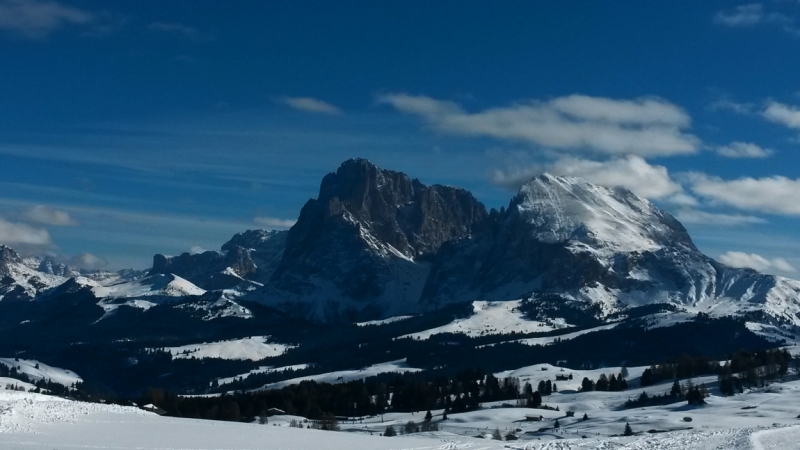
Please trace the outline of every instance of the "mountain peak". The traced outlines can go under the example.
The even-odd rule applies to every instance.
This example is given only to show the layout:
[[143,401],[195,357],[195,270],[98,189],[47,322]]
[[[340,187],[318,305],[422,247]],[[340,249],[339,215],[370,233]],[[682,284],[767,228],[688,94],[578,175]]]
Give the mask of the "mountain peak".
[[669,214],[659,209],[647,200],[639,197],[624,188],[608,188],[590,183],[580,178],[543,174],[524,184],[512,201],[509,210],[514,212],[534,228],[535,237],[543,242],[574,241],[576,247],[587,246],[596,249],[605,249],[617,252],[652,251],[665,246],[679,244],[694,248],[690,238],[684,227]]

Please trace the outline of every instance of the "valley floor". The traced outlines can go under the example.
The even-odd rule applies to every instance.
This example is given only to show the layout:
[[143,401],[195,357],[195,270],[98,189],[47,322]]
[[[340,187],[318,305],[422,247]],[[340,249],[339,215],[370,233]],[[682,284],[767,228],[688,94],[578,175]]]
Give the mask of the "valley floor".
[[[800,379],[749,391],[732,397],[711,396],[704,407],[689,407],[683,402],[670,405],[633,409],[618,409],[621,403],[641,392],[642,388],[619,392],[576,393],[567,382],[559,392],[545,398],[545,403],[559,407],[560,411],[504,407],[500,404],[485,404],[482,410],[450,415],[447,421],[440,421],[442,411],[432,411],[441,431],[389,437],[379,436],[390,423],[399,431],[408,420],[421,422],[425,412],[388,414],[340,424],[342,432],[331,432],[289,427],[289,421],[296,417],[276,416],[264,425],[160,417],[136,408],[71,401],[37,394],[0,390],[0,448],[12,450],[95,449],[130,449],[155,450],[178,449],[288,449],[365,450],[394,449],[434,450],[462,449],[487,450],[508,448],[530,450],[602,449],[639,450],[673,449],[690,450],[723,449],[800,449]],[[503,433],[518,429],[518,441],[496,441],[487,438],[496,428]],[[516,375],[532,377],[542,374],[541,365],[518,370]],[[527,414],[543,415],[543,422],[519,422]],[[664,392],[670,383],[645,388],[650,393]],[[620,436],[627,422],[637,434],[630,437]],[[693,380],[710,385],[715,381],[711,376]],[[564,417],[567,410],[576,411],[575,418]],[[557,418],[561,426],[557,431],[552,428]],[[684,422],[683,417],[692,417],[692,422]],[[585,412],[590,419],[580,420]]]

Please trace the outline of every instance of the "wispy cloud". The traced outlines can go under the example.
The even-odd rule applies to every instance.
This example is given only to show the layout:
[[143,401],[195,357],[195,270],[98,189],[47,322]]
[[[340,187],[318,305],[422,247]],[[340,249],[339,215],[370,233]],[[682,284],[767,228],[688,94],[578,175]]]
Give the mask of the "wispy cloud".
[[67,211],[58,210],[42,205],[36,205],[26,209],[22,214],[22,218],[29,222],[55,226],[74,226],[79,224]]
[[751,4],[741,5],[731,9],[719,11],[714,15],[714,22],[718,25],[733,28],[748,28],[765,25],[777,27],[788,33],[796,36],[800,36],[800,31],[795,24],[795,18],[784,14],[767,11],[761,3],[753,3]]
[[259,226],[263,226],[269,228],[277,228],[284,229],[291,228],[296,222],[296,220],[292,220],[284,219],[269,217],[255,217],[253,221]]
[[289,106],[294,109],[302,111],[316,113],[332,115],[341,115],[342,113],[341,109],[334,105],[321,100],[309,97],[283,97],[278,100],[279,103]]
[[621,186],[642,197],[653,199],[662,199],[681,193],[682,187],[671,179],[667,169],[662,166],[652,166],[641,157],[633,155],[628,156],[601,162],[570,157],[560,159],[552,163],[543,165],[518,166],[502,170],[495,170],[491,180],[495,184],[515,190],[535,176],[546,172],[556,175],[579,177],[593,183],[610,187]]
[[749,115],[753,113],[755,106],[753,103],[746,103],[738,102],[726,97],[722,97],[712,102],[708,105],[708,109],[715,111],[729,111],[743,115]]
[[519,103],[506,107],[496,107],[473,113],[468,112],[455,102],[399,93],[378,96],[378,102],[390,105],[399,111],[420,116],[438,131],[465,136],[482,136],[527,143],[559,150],[582,150],[611,155],[665,156],[696,153],[700,139],[683,131],[690,126],[690,117],[683,109],[662,99],[650,98],[623,100],[578,95],[556,98],[546,102],[535,100]]
[[189,253],[192,254],[198,254],[205,253],[207,250],[201,246],[197,245],[193,245],[190,249]]
[[176,35],[185,39],[195,41],[199,41],[207,39],[197,29],[178,23],[155,22],[149,25],[148,29],[152,31],[166,33]]
[[749,254],[744,252],[730,251],[719,256],[719,262],[733,267],[754,269],[758,271],[770,271],[774,270],[793,273],[797,270],[792,266],[783,258],[775,258],[769,259],[754,253]]
[[734,158],[738,159],[745,158],[765,158],[770,156],[775,152],[770,149],[765,149],[753,143],[737,142],[733,142],[727,145],[718,147],[715,151],[720,155],[729,158]]
[[733,227],[767,223],[767,220],[755,216],[734,214],[709,213],[709,212],[691,209],[685,209],[677,212],[675,216],[681,223],[686,224],[699,225],[716,227],[720,226],[729,227]]
[[0,243],[12,246],[20,244],[27,246],[39,246],[46,247],[51,245],[52,241],[49,232],[43,228],[36,228],[26,224],[11,222],[0,217]]
[[749,177],[732,180],[724,180],[720,178],[697,173],[693,173],[686,176],[693,192],[713,202],[728,205],[741,209],[783,215],[800,216],[800,204],[797,200],[800,196],[800,179],[795,180],[780,176],[776,176],[758,179]]
[[92,254],[83,252],[70,258],[66,261],[66,264],[85,270],[95,270],[103,268],[108,265],[108,261],[105,259]]
[[0,29],[18,36],[31,39],[41,39],[66,26],[84,26],[92,24],[98,17],[95,13],[64,5],[54,1],[22,0],[0,0]]

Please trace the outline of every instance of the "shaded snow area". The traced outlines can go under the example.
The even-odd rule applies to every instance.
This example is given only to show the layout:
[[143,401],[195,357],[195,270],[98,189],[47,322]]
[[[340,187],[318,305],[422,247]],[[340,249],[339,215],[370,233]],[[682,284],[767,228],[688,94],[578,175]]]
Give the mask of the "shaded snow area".
[[473,301],[473,313],[469,318],[457,319],[450,323],[433,329],[401,336],[401,338],[408,337],[425,340],[436,334],[447,333],[460,333],[472,337],[486,335],[507,333],[513,330],[519,333],[546,332],[564,328],[571,327],[564,319],[557,318],[551,319],[549,323],[529,320],[524,318],[522,313],[519,309],[522,300],[515,300],[511,301]]
[[297,371],[306,369],[312,365],[308,364],[298,364],[296,365],[279,367],[267,366],[262,366],[245,373],[231,377],[217,379],[218,385],[228,384],[238,380],[246,378],[251,375],[261,374],[276,373],[284,372],[288,370],[292,370]]
[[363,379],[383,373],[392,372],[402,373],[403,372],[417,372],[421,370],[416,368],[409,367],[405,359],[393,361],[374,365],[361,369],[332,372],[322,374],[305,376],[269,384],[255,390],[272,389],[278,389],[288,385],[297,384],[303,381],[312,380],[317,382],[336,383],[341,383]]
[[249,360],[256,361],[280,355],[297,346],[268,342],[270,336],[253,336],[245,338],[208,343],[193,344],[176,347],[163,348],[172,354],[174,358],[217,358],[231,360]]
[[385,319],[368,321],[364,322],[359,322],[355,324],[358,326],[370,326],[383,325],[392,323],[412,318],[415,316],[409,315],[398,316],[390,317]]
[[37,381],[42,379],[51,381],[64,386],[70,386],[78,382],[82,382],[81,376],[69,370],[49,366],[36,360],[26,360],[20,359],[17,361],[13,358],[0,358],[0,363],[10,368],[13,367],[19,372],[26,374],[32,379]]

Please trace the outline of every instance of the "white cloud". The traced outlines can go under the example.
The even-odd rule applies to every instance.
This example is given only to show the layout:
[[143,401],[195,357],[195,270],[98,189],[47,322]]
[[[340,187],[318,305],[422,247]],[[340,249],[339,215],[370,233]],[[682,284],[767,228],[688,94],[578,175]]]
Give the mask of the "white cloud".
[[0,29],[4,30],[23,37],[35,39],[40,39],[67,25],[86,25],[92,23],[95,19],[95,15],[89,12],[63,5],[53,1],[21,0],[0,0]]
[[776,270],[784,272],[796,272],[796,269],[788,263],[785,259],[781,258],[768,259],[758,254],[749,254],[742,252],[730,251],[719,256],[719,259],[722,263],[733,267],[754,269],[761,272]]
[[104,267],[108,265],[108,262],[102,258],[89,253],[84,253],[71,257],[67,262],[68,265],[78,267],[79,269],[92,270],[96,270]]
[[796,35],[800,32],[795,25],[795,18],[783,14],[766,11],[763,5],[758,3],[751,3],[753,4],[741,5],[734,8],[717,12],[714,16],[714,22],[719,25],[734,28],[748,28],[763,25],[775,26],[790,34]]
[[492,179],[493,183],[514,189],[518,189],[523,184],[535,176],[546,172],[556,175],[578,177],[595,184],[611,187],[621,186],[642,197],[653,199],[660,199],[674,196],[682,192],[682,187],[671,179],[666,168],[662,166],[652,166],[639,156],[631,155],[623,158],[618,158],[603,162],[587,160],[569,157],[560,159],[550,164],[541,166],[537,165],[511,169],[504,171],[498,170],[494,172]]
[[773,122],[781,124],[789,128],[796,129],[800,129],[800,108],[772,101],[767,104],[766,109],[761,113],[765,118]]
[[785,215],[800,216],[800,179],[794,180],[780,176],[757,179],[748,177],[729,181],[703,174],[693,173],[686,176],[691,186],[692,191],[712,201],[742,209]]
[[318,113],[332,115],[338,115],[342,114],[341,109],[331,104],[324,101],[308,97],[284,97],[279,100],[279,102],[295,109],[307,112]]
[[730,214],[711,213],[703,211],[691,209],[687,209],[676,212],[675,216],[682,224],[692,224],[710,226],[716,227],[721,226],[730,227],[769,223],[765,219],[753,216],[746,215]]
[[196,245],[195,245],[190,248],[190,253],[193,254],[199,254],[203,253],[207,251],[206,249],[200,246]]
[[26,221],[48,225],[57,226],[71,226],[78,225],[78,222],[72,218],[68,212],[51,208],[43,205],[37,205],[27,209],[23,212],[22,217]]
[[149,25],[148,29],[152,31],[174,34],[189,40],[197,41],[201,40],[201,35],[197,29],[177,23],[172,23],[156,22]]
[[255,223],[261,226],[272,228],[289,228],[293,226],[296,222],[296,220],[289,220],[270,217],[255,217],[254,220]]
[[768,157],[774,153],[772,149],[765,149],[755,144],[742,142],[733,142],[725,146],[721,146],[716,149],[716,151],[719,155],[730,158],[764,158]]
[[474,113],[467,112],[457,103],[433,99],[429,97],[404,94],[386,94],[378,97],[378,102],[388,104],[399,111],[420,116],[439,131],[463,136],[484,136],[505,140],[518,141],[559,150],[580,149],[604,154],[620,156],[631,154],[646,156],[663,156],[696,153],[700,140],[682,131],[690,126],[690,117],[679,107],[662,99],[646,98],[622,100],[576,95],[557,98],[544,102],[534,100],[505,107],[497,107]]
[[10,222],[0,218],[0,243],[6,244],[12,246],[20,244],[28,246],[48,246],[52,244],[51,238],[47,230],[42,228],[36,228],[26,224]]

